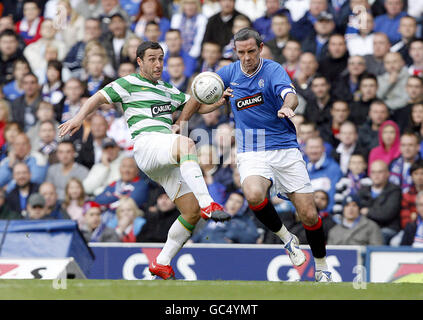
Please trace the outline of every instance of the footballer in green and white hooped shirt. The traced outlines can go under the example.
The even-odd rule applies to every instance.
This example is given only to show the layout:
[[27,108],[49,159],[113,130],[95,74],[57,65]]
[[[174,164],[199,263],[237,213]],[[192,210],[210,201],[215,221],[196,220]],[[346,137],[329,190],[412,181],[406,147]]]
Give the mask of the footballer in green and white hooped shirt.
[[134,157],[140,169],[152,179],[162,185],[168,195],[175,203],[181,214],[171,227],[168,234],[168,238],[162,250],[155,260],[150,262],[149,269],[152,275],[167,279],[175,278],[175,274],[169,263],[190,237],[194,228],[200,217],[217,221],[229,220],[231,216],[223,210],[221,205],[213,201],[209,193],[198,163],[197,154],[194,142],[187,137],[172,132],[172,113],[178,110],[182,110],[186,104],[190,106],[187,110],[197,110],[201,113],[208,113],[223,105],[226,97],[232,96],[231,89],[226,90],[222,98],[215,105],[201,105],[193,98],[171,85],[160,80],[163,69],[164,51],[157,42],[145,41],[137,49],[137,63],[140,69],[139,74],[132,74],[118,79],[109,84],[89,98],[73,118],[59,126],[59,135],[74,134],[81,126],[84,119],[101,105],[105,103],[120,102],[134,142]]

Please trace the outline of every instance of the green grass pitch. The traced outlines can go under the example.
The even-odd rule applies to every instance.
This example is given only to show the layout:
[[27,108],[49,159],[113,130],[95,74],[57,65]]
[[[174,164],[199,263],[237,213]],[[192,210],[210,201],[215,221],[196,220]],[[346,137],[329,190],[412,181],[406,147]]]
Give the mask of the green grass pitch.
[[0,299],[15,300],[41,300],[45,299],[54,300],[86,300],[217,300],[332,300],[386,300],[423,300],[423,284],[407,283],[367,283],[365,289],[355,289],[352,283],[277,282],[257,281],[184,281],[180,280],[170,281],[157,280],[153,281],[103,280],[69,280],[65,281],[66,289],[55,289],[53,280],[0,280]]

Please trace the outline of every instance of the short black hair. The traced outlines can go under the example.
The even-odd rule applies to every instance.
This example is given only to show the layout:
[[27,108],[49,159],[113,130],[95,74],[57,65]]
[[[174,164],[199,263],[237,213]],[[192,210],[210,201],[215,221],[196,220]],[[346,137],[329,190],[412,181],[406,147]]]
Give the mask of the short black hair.
[[58,146],[63,144],[67,144],[72,146],[72,147],[75,152],[76,148],[74,142],[68,138],[66,138],[62,140],[58,143]]
[[260,47],[261,43],[263,43],[263,41],[259,33],[255,29],[250,27],[246,27],[238,31],[234,36],[234,43],[235,45],[236,41],[244,41],[249,39],[252,38],[256,41],[257,46]]
[[164,54],[164,50],[163,49],[158,42],[149,41],[145,41],[138,46],[136,54],[137,58],[139,57],[142,61],[143,60],[146,50],[151,49],[161,49]]
[[8,29],[3,30],[0,34],[0,38],[4,37],[5,36],[11,36],[15,38],[17,40],[19,39],[17,33],[15,31]]
[[363,73],[359,76],[359,86],[361,85],[362,81],[369,79],[371,79],[375,81],[377,83],[378,81],[376,75],[372,74],[374,73],[365,72]]
[[416,161],[411,165],[410,170],[410,175],[412,175],[414,171],[415,171],[419,169],[423,169],[423,160],[421,159],[420,159]]

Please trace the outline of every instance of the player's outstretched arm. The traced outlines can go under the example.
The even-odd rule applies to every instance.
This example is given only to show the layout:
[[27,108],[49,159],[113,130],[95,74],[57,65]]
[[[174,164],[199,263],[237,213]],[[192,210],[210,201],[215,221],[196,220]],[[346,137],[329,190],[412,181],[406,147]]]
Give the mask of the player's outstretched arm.
[[209,105],[203,104],[201,104],[199,110],[198,108],[198,113],[204,114],[205,113],[209,113],[217,109],[223,105],[225,104],[227,98],[232,97],[233,97],[233,93],[232,95],[233,90],[231,88],[227,88],[224,92],[221,98],[221,99],[214,104]]
[[62,124],[58,127],[59,131],[59,137],[62,137],[69,133],[71,137],[76,131],[78,131],[82,124],[85,118],[92,112],[100,105],[103,104],[108,103],[107,99],[103,95],[101,92],[97,92],[86,101],[75,116],[71,119]]
[[284,117],[290,118],[296,115],[295,114],[294,112],[296,108],[298,105],[298,97],[293,93],[288,93],[285,97],[284,102],[281,108],[278,112],[278,117],[281,118],[286,118]]

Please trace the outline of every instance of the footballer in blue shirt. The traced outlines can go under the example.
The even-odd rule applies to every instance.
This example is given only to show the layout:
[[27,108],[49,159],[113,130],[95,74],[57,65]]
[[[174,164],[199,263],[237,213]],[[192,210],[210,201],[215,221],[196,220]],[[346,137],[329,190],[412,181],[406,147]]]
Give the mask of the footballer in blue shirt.
[[[273,61],[261,58],[260,54],[263,48],[263,42],[258,32],[251,28],[244,28],[234,35],[234,48],[239,60],[220,69],[216,72],[223,80],[235,120],[235,137],[237,148],[237,163],[241,178],[242,189],[251,209],[262,223],[279,237],[288,253],[293,265],[300,266],[307,260],[299,245],[298,238],[287,230],[267,196],[269,190],[280,197],[288,197],[295,207],[305,229],[307,239],[315,261],[315,279],[319,282],[331,282],[332,278],[326,260],[326,247],[321,218],[318,215],[313,197],[313,191],[305,164],[297,142],[296,129],[290,118],[295,116],[294,111],[298,104],[298,100],[295,89],[288,75],[281,65]],[[198,110],[191,106],[183,110],[176,124],[180,125],[182,121],[187,121]],[[211,112],[221,106],[214,104],[205,112]]]

